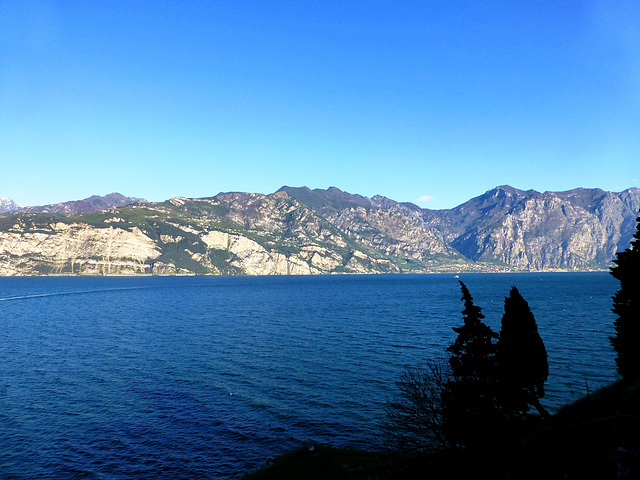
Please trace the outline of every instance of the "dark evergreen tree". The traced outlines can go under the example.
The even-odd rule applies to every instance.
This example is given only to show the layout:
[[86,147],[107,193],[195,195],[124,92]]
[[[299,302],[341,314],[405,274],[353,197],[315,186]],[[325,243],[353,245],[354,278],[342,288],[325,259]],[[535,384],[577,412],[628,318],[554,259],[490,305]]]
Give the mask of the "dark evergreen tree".
[[548,413],[539,402],[539,398],[544,397],[544,383],[548,376],[548,365],[546,349],[542,340],[538,333],[535,319],[527,303],[514,285],[510,292],[510,296],[505,299],[505,309],[502,319],[500,337],[497,347],[496,358],[498,378],[498,384],[497,403],[504,417],[509,422],[525,418],[531,406],[534,406],[543,417],[549,417]]
[[611,273],[620,283],[620,287],[613,298],[613,312],[618,316],[614,323],[616,334],[610,338],[613,347],[617,354],[616,361],[618,373],[624,380],[631,381],[640,380],[640,217],[637,218],[638,225],[629,248],[622,252],[618,252],[613,262],[617,265],[611,268]]
[[443,431],[450,444],[465,447],[476,447],[486,442],[487,436],[491,429],[497,415],[495,397],[495,361],[496,345],[494,341],[498,336],[493,330],[482,322],[483,316],[480,307],[476,306],[465,284],[460,282],[464,304],[463,317],[463,326],[452,328],[458,335],[455,341],[448,349],[451,354],[450,360],[452,379],[446,384],[442,394],[443,418]]

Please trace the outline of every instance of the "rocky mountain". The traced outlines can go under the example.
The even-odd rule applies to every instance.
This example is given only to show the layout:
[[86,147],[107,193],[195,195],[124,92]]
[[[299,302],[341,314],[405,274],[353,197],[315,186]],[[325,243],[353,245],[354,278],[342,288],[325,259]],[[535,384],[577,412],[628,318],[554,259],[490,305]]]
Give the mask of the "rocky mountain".
[[0,214],[5,214],[14,212],[20,209],[20,208],[12,199],[6,198],[0,198]]
[[357,195],[350,195],[334,187],[324,190],[311,190],[305,187],[300,188],[282,187],[279,192],[285,192],[317,213],[358,243],[382,256],[393,259],[402,266],[403,271],[412,270],[411,263],[419,270],[430,267],[437,268],[444,263],[467,263],[466,259],[446,242],[442,233],[430,226],[423,218],[422,210],[411,204],[402,204],[381,196],[375,196],[371,199]]
[[[617,250],[626,248],[635,229],[635,219],[640,208],[640,188],[617,193],[593,189],[577,189],[566,192],[535,192],[500,186],[451,210],[428,210],[380,196],[369,198],[344,192],[334,187],[325,190],[286,186],[271,195],[238,192],[222,193],[210,198],[189,199],[177,197],[162,203],[138,202],[89,213],[72,214],[73,208],[96,208],[109,203],[93,196],[82,204],[68,201],[67,206],[0,216],[0,275],[51,274],[288,274],[587,270],[607,268]],[[111,202],[138,200],[117,196]]]
[[18,213],[47,213],[57,215],[67,216],[76,215],[82,213],[90,213],[109,209],[110,208],[124,206],[145,200],[133,197],[127,197],[118,193],[112,193],[105,196],[101,196],[95,195],[82,200],[72,201],[41,206],[35,206],[25,207],[17,209]]
[[451,210],[440,212],[440,217],[446,221],[447,238],[452,246],[467,258],[476,261],[498,262],[519,269],[540,271],[557,269],[572,270],[584,270],[604,268],[609,264],[617,251],[627,247],[633,233],[640,206],[640,189],[634,188],[617,193],[594,189],[580,188],[564,192],[548,192],[524,191],[502,185]]

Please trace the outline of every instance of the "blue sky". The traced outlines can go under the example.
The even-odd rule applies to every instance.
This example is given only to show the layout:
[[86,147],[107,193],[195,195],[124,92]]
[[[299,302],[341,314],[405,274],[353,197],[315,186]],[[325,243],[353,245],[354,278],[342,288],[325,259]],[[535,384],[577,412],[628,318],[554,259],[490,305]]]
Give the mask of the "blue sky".
[[325,188],[331,186],[368,196],[379,194],[431,208],[450,208],[499,184],[542,191],[589,187],[618,191],[640,184],[640,1],[618,1],[322,1],[87,1],[0,0],[0,196],[14,199],[20,206],[51,203],[115,192],[159,202],[174,196],[205,197],[224,191],[273,192],[283,185]]

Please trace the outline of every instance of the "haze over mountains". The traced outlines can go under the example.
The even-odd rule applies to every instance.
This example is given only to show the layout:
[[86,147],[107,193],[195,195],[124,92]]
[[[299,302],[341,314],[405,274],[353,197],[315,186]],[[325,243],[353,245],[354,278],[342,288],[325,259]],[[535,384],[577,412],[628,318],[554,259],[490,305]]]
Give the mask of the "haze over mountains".
[[0,214],[19,213],[48,213],[68,216],[83,213],[88,213],[105,210],[114,207],[125,206],[138,201],[144,201],[140,198],[130,197],[126,197],[118,193],[112,193],[105,196],[101,196],[95,195],[83,200],[71,201],[60,203],[41,206],[36,206],[20,207],[12,199],[0,198]]
[[7,198],[0,202],[0,275],[69,274],[286,274],[511,271],[595,270],[608,268],[616,252],[626,248],[634,232],[640,204],[640,188],[631,188],[619,193],[580,188],[564,192],[522,191],[509,186],[499,186],[454,208],[445,210],[430,210],[377,195],[370,198],[345,192],[334,187],[325,190],[286,186],[271,195],[237,192],[196,199],[178,198],[156,203],[116,194],[47,206],[21,208]]

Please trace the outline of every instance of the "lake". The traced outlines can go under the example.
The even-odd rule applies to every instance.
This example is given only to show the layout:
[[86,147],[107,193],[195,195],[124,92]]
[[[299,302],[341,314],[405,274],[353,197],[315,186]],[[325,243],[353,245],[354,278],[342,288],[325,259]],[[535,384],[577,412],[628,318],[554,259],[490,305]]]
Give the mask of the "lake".
[[[455,337],[452,327],[462,324],[460,286],[452,274],[440,275],[269,277],[25,277],[0,279],[0,477],[4,479],[155,479],[236,478],[263,465],[271,457],[310,442],[365,448],[381,448],[378,425],[384,419],[384,404],[397,392],[395,383],[405,365],[419,365],[442,354]],[[613,332],[612,298],[619,284],[606,272],[590,273],[502,274],[460,274],[489,326],[499,332],[504,299],[514,284],[530,305],[549,356],[550,374],[543,404],[552,410],[616,379],[614,357],[608,338]]]

